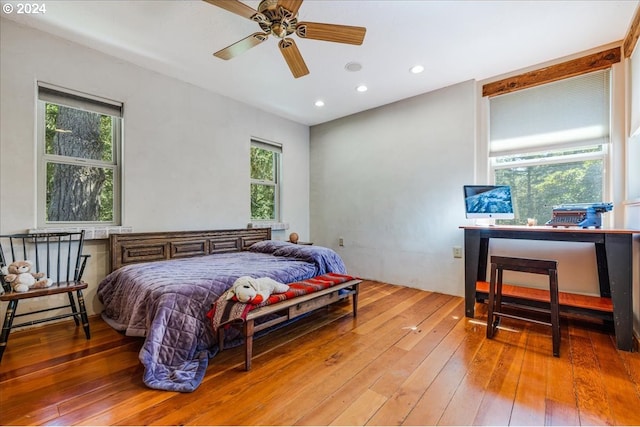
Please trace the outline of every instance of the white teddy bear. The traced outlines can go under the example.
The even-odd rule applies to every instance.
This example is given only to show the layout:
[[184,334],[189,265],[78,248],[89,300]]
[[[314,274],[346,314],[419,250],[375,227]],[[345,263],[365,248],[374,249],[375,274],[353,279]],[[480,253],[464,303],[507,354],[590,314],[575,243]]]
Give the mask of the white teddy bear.
[[268,277],[258,278],[254,278],[247,276],[242,276],[237,279],[227,293],[226,300],[236,299],[240,302],[257,305],[267,300],[272,293],[281,293],[285,292],[289,289],[288,285],[276,281]]

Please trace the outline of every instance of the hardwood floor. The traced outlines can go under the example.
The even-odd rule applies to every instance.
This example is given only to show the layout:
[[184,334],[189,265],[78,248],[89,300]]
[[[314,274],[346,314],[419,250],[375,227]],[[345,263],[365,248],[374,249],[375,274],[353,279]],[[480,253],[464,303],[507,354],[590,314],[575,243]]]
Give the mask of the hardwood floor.
[[86,341],[82,329],[69,322],[12,334],[0,368],[0,425],[475,425],[574,425],[597,424],[640,425],[640,354],[617,351],[611,335],[563,318],[561,358],[552,358],[550,329],[507,319],[493,341],[485,338],[486,307],[478,303],[476,319],[465,319],[463,298],[368,281],[362,283],[358,317],[352,319],[349,302],[325,309],[255,341],[252,371],[244,372],[243,348],[228,349],[211,359],[205,380],[195,392],[186,394],[147,389],[142,382],[143,369],[138,359],[141,339],[121,336],[97,317],[91,319],[92,340]]

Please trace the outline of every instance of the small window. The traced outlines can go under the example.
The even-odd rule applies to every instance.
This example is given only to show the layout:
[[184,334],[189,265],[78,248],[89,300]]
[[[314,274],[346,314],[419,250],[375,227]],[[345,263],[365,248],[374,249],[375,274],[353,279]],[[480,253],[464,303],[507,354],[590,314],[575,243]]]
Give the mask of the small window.
[[609,140],[610,94],[610,70],[603,70],[520,91],[490,98],[490,164],[495,184],[511,186],[515,206],[516,220],[501,220],[502,223],[526,224],[528,218],[535,218],[540,225],[551,219],[553,206],[564,204],[607,202],[606,183],[608,179],[606,165]]
[[40,227],[87,225],[118,225],[120,221],[120,156],[122,140],[122,104],[70,91],[66,91],[46,85],[39,85],[38,102],[39,175],[38,186],[38,223]]
[[251,147],[250,160],[251,180],[251,221],[280,221],[280,194],[281,158],[282,146],[255,140],[251,140]]

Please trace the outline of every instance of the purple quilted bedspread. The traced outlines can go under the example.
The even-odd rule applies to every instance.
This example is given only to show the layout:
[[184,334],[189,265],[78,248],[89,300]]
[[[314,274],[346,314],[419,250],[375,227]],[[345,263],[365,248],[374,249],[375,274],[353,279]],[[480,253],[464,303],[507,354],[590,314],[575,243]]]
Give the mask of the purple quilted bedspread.
[[105,307],[101,317],[115,329],[123,332],[127,335],[146,337],[139,356],[145,368],[143,381],[147,386],[157,389],[186,392],[194,391],[203,379],[209,360],[218,350],[216,339],[206,315],[211,306],[233,283],[239,276],[269,277],[284,283],[299,281],[330,272],[347,273],[344,264],[337,253],[330,249],[316,246],[302,246],[276,241],[267,241],[254,244],[249,251],[129,265],[112,272],[98,286],[98,297]]

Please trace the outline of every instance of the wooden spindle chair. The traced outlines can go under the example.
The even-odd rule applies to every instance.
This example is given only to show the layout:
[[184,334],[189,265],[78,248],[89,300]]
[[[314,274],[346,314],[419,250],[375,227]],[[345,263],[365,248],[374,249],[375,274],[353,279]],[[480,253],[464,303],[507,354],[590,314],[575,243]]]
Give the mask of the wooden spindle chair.
[[[0,302],[8,302],[0,338],[0,362],[6,348],[11,329],[72,317],[78,327],[81,323],[87,339],[90,339],[89,323],[82,290],[89,286],[81,279],[89,256],[83,253],[84,231],[78,232],[54,232],[5,235],[0,236],[0,268],[7,266],[14,262],[28,260],[32,262],[31,273],[43,273],[52,280],[51,286],[37,289],[32,288],[24,292],[12,291],[12,285],[5,280],[5,274],[0,273],[0,281],[4,292],[0,296]],[[67,293],[69,304],[17,313],[18,303],[23,300],[38,297],[46,297]],[[17,324],[13,324],[15,317],[32,316],[30,320]],[[56,310],[55,314],[43,317],[37,315]]]

